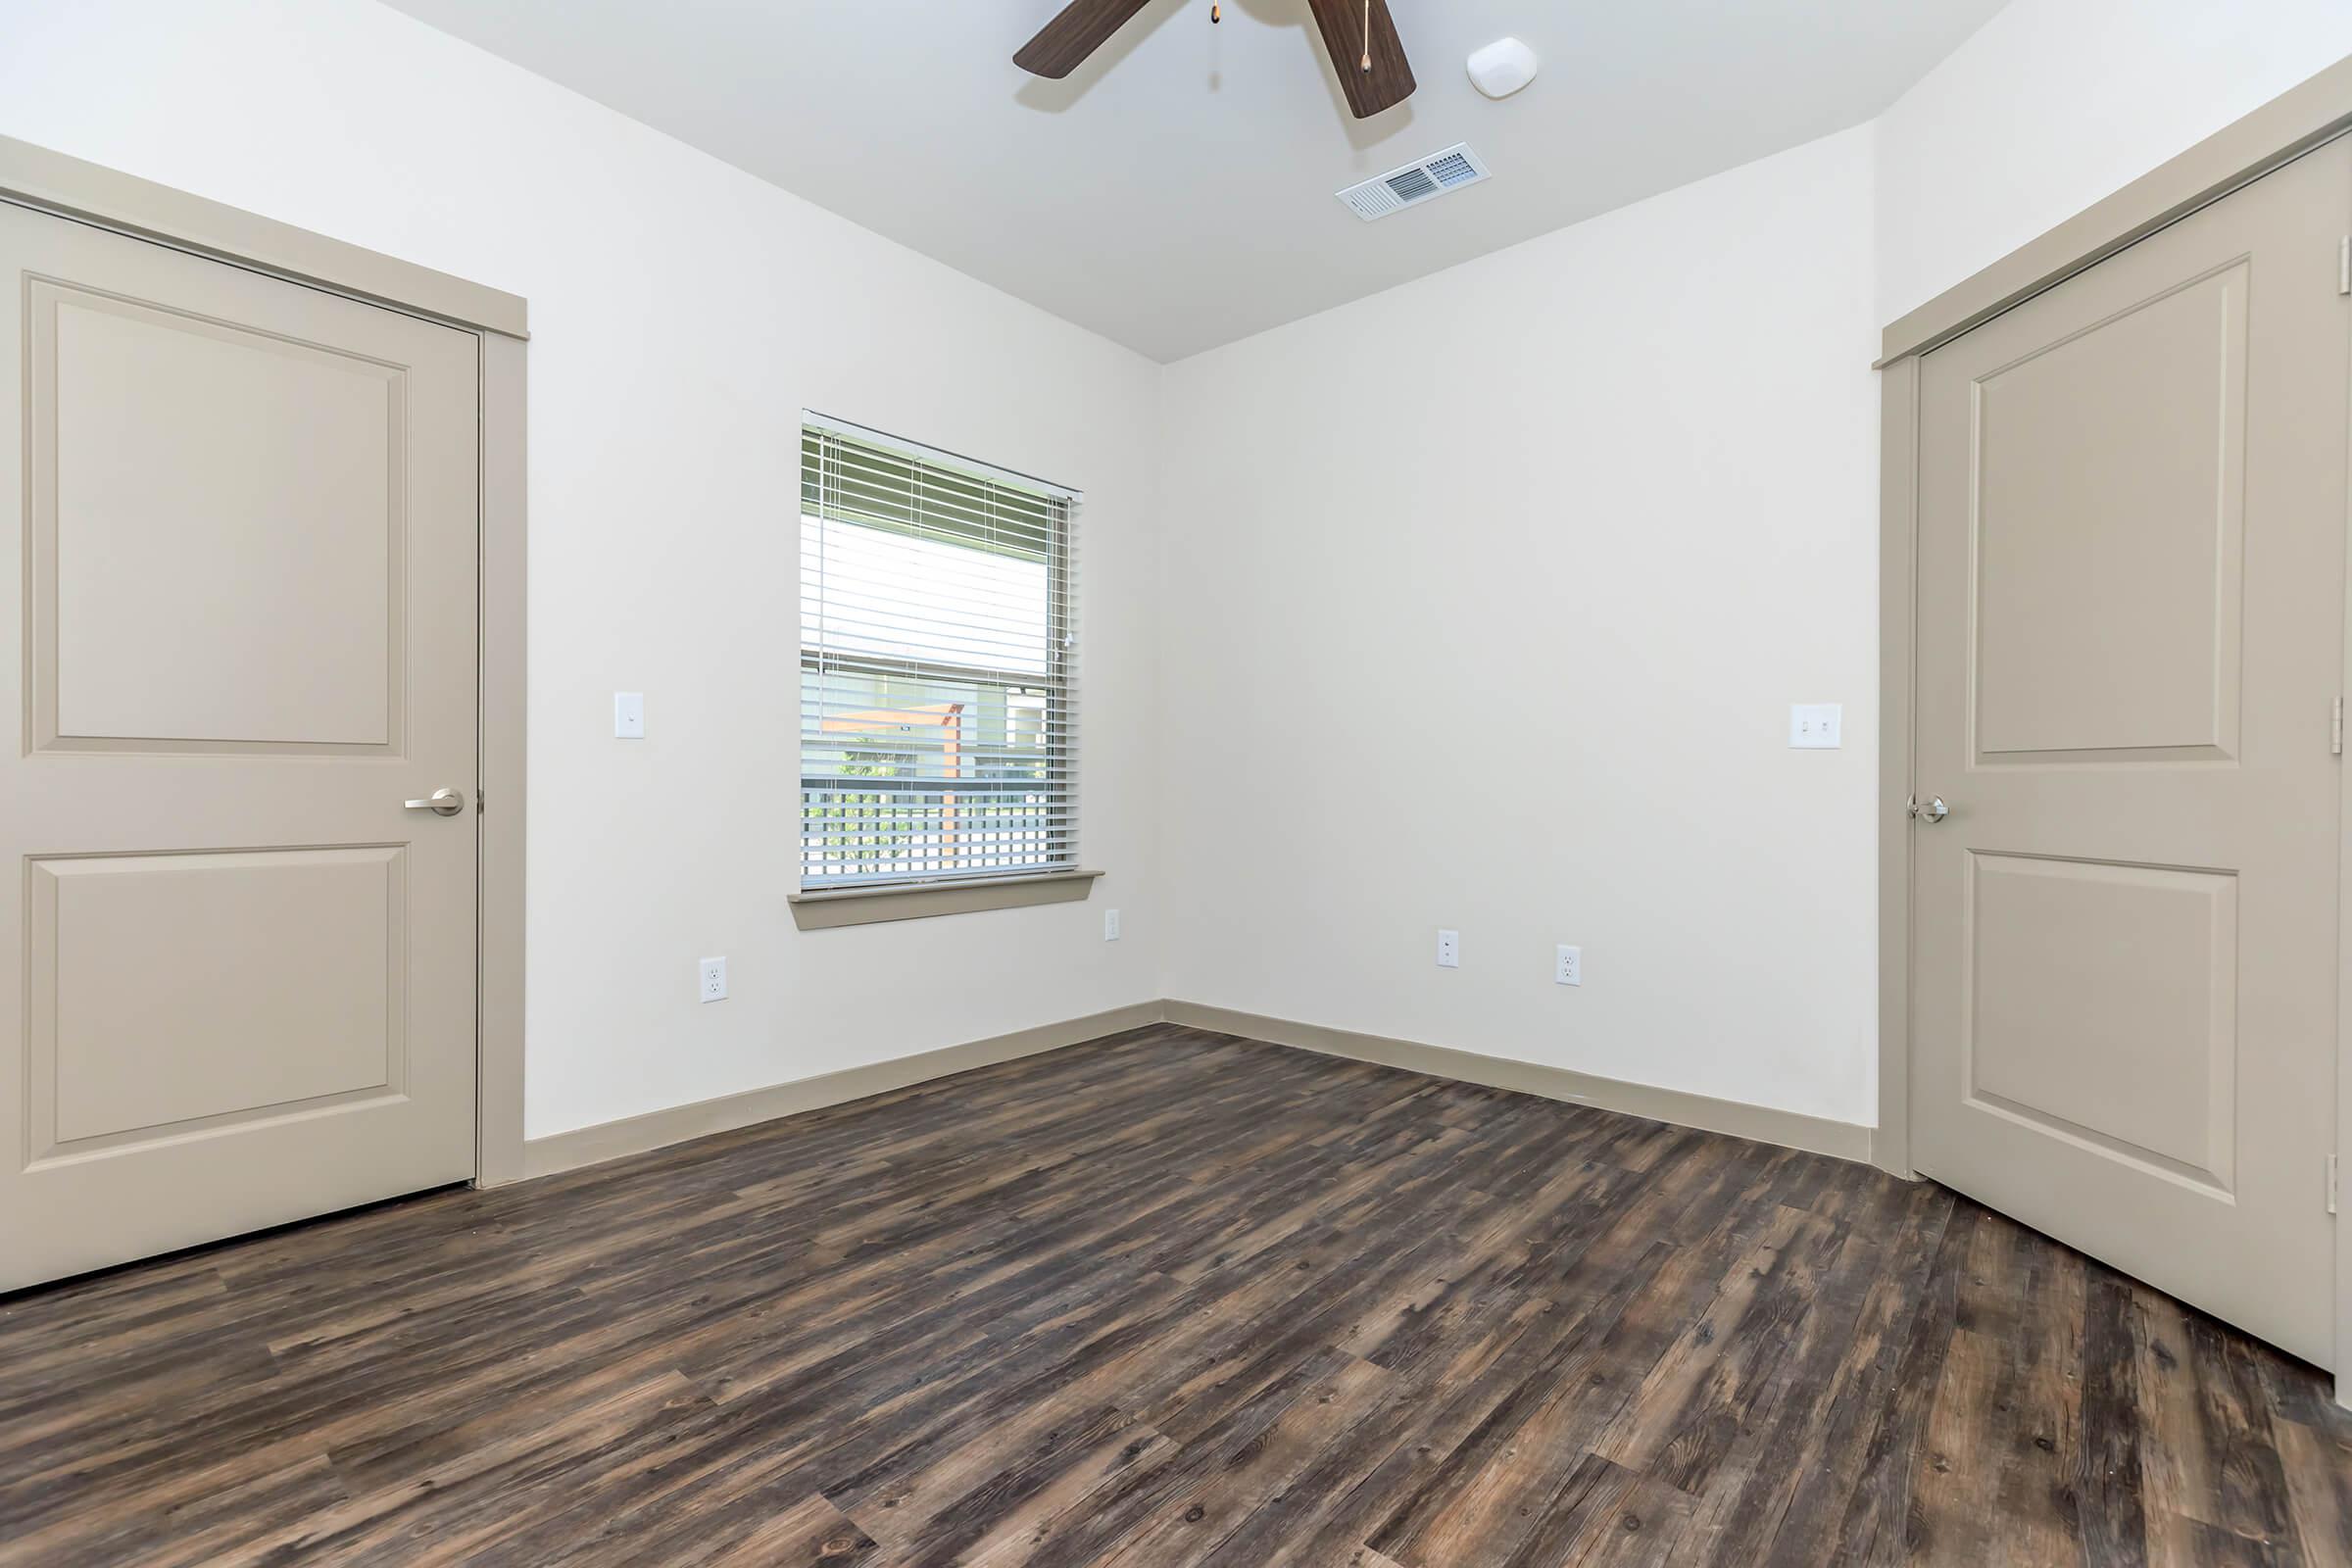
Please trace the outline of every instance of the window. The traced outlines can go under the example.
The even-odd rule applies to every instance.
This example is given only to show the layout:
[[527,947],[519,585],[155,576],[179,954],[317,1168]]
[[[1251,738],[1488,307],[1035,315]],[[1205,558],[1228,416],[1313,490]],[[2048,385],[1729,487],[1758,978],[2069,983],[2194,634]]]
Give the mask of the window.
[[806,892],[1045,873],[1075,869],[1075,653],[1071,594],[1074,492],[811,416],[803,429],[802,585],[802,887]]

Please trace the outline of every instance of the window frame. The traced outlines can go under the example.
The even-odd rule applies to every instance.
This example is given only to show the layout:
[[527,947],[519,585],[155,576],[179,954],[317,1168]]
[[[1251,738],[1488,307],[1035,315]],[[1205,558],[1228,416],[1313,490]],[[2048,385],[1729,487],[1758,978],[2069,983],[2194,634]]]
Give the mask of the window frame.
[[[1047,668],[1023,681],[1013,672],[956,662],[873,658],[878,673],[908,673],[1012,688],[1026,684],[1046,691],[1054,720],[1045,727],[1046,777],[1066,824],[1066,860],[993,873],[922,873],[847,885],[807,885],[807,731],[799,735],[801,803],[797,808],[796,891],[787,899],[799,928],[812,929],[1085,900],[1102,872],[1082,866],[1078,737],[1069,726],[1077,711],[1080,672],[1074,530],[1084,494],[1071,487],[805,409],[801,422],[799,493],[806,498],[809,478],[806,454],[810,437],[840,439],[875,447],[915,464],[931,464],[989,483],[1002,479],[1011,488],[1044,490],[1054,502],[1047,553]],[[808,643],[805,621],[797,632],[801,677],[829,667],[857,669],[861,656],[825,653]],[[796,560],[806,568],[805,547],[796,536]],[[807,517],[805,499],[797,515]]]

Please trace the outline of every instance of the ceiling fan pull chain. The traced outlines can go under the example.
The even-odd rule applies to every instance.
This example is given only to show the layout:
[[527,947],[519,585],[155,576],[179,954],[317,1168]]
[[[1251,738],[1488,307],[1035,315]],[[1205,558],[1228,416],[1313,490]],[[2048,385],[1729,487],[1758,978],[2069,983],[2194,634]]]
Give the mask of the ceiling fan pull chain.
[[1369,46],[1370,42],[1369,10],[1370,0],[1364,0],[1363,10],[1364,50],[1359,69],[1368,74],[1372,68],[1372,62]]

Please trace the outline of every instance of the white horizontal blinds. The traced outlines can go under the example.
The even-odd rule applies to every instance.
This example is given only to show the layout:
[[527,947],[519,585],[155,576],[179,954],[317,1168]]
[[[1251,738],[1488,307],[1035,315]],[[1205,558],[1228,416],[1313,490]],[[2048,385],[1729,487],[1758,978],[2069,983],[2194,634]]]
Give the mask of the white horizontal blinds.
[[1075,866],[1076,814],[1073,494],[865,432],[810,423],[803,431],[802,575],[802,887],[811,889],[1037,873]]

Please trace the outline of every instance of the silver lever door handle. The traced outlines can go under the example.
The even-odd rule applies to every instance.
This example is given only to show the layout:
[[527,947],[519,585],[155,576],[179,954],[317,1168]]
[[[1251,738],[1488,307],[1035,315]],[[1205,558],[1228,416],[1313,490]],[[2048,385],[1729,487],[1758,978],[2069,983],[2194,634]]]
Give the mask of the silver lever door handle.
[[1938,797],[1932,797],[1929,803],[1923,807],[1914,797],[1907,802],[1907,810],[1911,817],[1931,826],[1940,822],[1949,815],[1949,807]]
[[404,801],[404,808],[408,809],[427,809],[444,816],[456,815],[465,809],[465,798],[459,790],[452,788],[442,788],[434,792],[429,798]]

